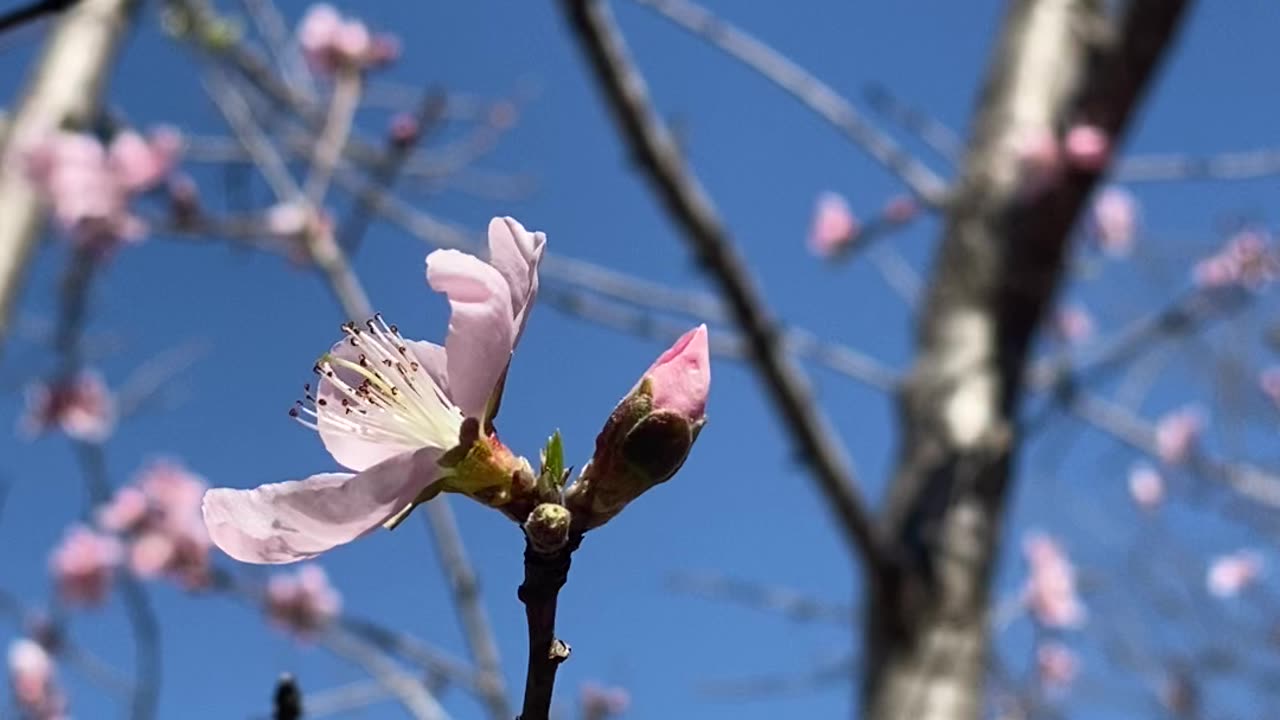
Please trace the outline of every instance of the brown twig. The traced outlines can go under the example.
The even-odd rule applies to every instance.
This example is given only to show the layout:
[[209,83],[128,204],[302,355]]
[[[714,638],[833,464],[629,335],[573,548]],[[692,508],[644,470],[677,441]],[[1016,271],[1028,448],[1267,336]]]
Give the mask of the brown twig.
[[556,637],[555,629],[558,595],[567,580],[572,554],[582,539],[579,535],[561,550],[549,555],[540,554],[527,544],[524,557],[525,577],[517,595],[525,606],[528,631],[529,649],[525,690],[521,714],[516,720],[549,720],[550,711],[557,669],[570,655],[570,645]]
[[622,135],[666,209],[678,221],[700,263],[714,276],[727,300],[732,315],[745,337],[760,375],[800,449],[800,456],[808,463],[852,550],[871,568],[880,564],[879,542],[875,526],[857,488],[852,469],[838,440],[810,397],[805,378],[789,357],[781,326],[773,318],[702,186],[688,168],[668,128],[651,107],[643,78],[632,64],[623,40],[606,5],[598,0],[562,0],[561,6],[607,100]]

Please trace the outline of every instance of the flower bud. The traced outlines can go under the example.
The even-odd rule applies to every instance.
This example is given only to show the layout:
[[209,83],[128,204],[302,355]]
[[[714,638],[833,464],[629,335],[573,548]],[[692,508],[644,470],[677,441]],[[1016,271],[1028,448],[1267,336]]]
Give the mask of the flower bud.
[[709,353],[707,331],[704,324],[685,334],[651,366],[634,389],[616,407],[597,438],[595,454],[565,498],[571,510],[583,514],[579,520],[587,529],[604,524],[630,502],[652,487],[671,478],[681,467],[705,421],[705,406],[710,384]]
[[543,554],[554,553],[564,547],[568,541],[572,516],[570,511],[562,505],[551,503],[543,503],[535,507],[524,524],[524,529],[532,547],[537,552]]

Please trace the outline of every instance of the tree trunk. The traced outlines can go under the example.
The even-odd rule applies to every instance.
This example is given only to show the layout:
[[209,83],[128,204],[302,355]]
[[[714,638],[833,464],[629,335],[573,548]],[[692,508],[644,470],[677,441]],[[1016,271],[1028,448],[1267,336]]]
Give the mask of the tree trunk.
[[1102,0],[1014,0],[1009,7],[978,104],[961,176],[948,203],[943,237],[918,330],[919,353],[898,402],[903,442],[883,521],[891,559],[873,582],[864,622],[863,717],[869,720],[975,720],[982,715],[988,651],[987,616],[991,577],[998,555],[1003,509],[1020,440],[1015,413],[1022,393],[1027,354],[1040,318],[1053,299],[1067,258],[1069,234],[1100,173],[1066,165],[1039,184],[1025,159],[1026,142],[1046,132],[1060,139],[1071,126],[1084,123],[1097,126],[1112,139],[1113,149],[1189,3],[1181,0],[1131,0],[1112,18]]
[[92,121],[117,49],[129,26],[137,0],[79,0],[59,18],[28,81],[21,100],[0,129],[0,350],[9,332],[16,302],[28,262],[44,225],[44,212],[38,197],[24,176],[17,151],[23,142],[34,135],[63,127],[84,127]]

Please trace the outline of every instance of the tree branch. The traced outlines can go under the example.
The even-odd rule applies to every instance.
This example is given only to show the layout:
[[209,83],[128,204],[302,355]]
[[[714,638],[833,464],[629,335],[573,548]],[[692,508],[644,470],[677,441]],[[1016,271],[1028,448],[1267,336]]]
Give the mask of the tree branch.
[[528,631],[529,650],[525,690],[522,711],[517,720],[549,720],[550,711],[557,669],[570,655],[570,646],[555,636],[555,625],[559,592],[566,582],[571,562],[571,557],[581,540],[580,535],[571,539],[570,543],[556,553],[545,555],[537,552],[527,543],[524,556],[525,578],[518,591],[518,597],[525,606]]
[[773,318],[702,186],[687,168],[670,132],[651,107],[643,78],[632,63],[609,10],[601,0],[562,0],[561,6],[605,96],[620,132],[665,208],[680,225],[699,262],[714,276],[745,339],[760,375],[833,512],[852,551],[861,556],[869,568],[879,564],[878,541],[874,525],[857,488],[852,470],[836,437],[811,398],[804,376],[789,358],[781,327]]
[[23,174],[19,144],[67,125],[82,127],[89,123],[96,109],[116,51],[132,18],[135,0],[82,0],[62,17],[46,45],[11,121],[0,129],[0,349],[9,330],[14,306],[30,256],[40,236],[44,221],[44,209],[36,192]]

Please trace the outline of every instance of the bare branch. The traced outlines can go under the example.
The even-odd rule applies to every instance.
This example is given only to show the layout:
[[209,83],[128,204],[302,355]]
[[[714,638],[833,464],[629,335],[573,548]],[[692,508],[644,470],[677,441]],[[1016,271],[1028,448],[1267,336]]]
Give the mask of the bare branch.
[[83,0],[61,18],[49,39],[10,122],[0,125],[0,348],[8,333],[15,302],[27,264],[44,225],[44,210],[35,190],[25,178],[19,153],[21,143],[64,126],[84,127],[91,121],[117,49],[133,16],[135,0]]
[[633,66],[623,40],[606,5],[598,0],[562,0],[562,7],[606,97],[621,134],[639,162],[659,199],[681,227],[699,262],[713,274],[727,300],[732,315],[746,337],[760,375],[829,504],[852,551],[860,555],[869,568],[880,563],[879,543],[872,519],[857,488],[852,469],[836,437],[810,397],[805,378],[788,357],[780,326],[774,321],[703,188],[687,168],[670,132],[650,105],[643,78]]

